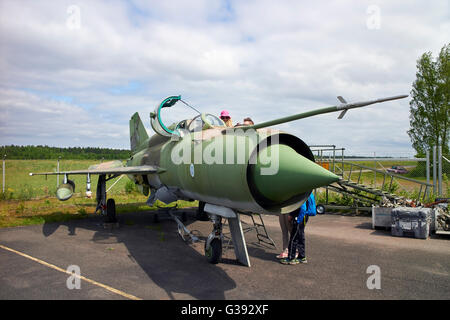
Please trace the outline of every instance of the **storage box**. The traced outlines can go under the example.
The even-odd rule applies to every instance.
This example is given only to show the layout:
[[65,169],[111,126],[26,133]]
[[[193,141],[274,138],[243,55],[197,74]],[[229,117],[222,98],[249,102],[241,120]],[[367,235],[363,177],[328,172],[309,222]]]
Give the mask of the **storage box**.
[[373,229],[382,228],[391,228],[391,212],[393,208],[391,207],[387,207],[373,206],[372,209],[372,227]]
[[420,208],[399,207],[392,209],[391,216],[391,234],[394,236],[412,236],[416,238],[424,239],[428,238],[430,232],[430,228],[432,213],[432,209],[419,207]]

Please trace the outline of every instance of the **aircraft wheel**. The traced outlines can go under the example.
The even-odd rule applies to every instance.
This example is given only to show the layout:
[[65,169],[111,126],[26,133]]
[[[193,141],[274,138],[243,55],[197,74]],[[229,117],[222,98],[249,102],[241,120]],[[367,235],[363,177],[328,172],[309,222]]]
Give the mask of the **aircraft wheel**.
[[324,214],[325,212],[325,207],[322,205],[317,205],[316,209],[316,213],[319,214]]
[[206,248],[206,242],[205,245],[205,255],[209,263],[216,264],[220,261],[222,254],[222,241],[216,238],[211,241],[210,246],[208,250]]
[[117,222],[116,215],[116,208],[114,199],[108,199],[107,202],[107,213],[106,222],[113,223]]

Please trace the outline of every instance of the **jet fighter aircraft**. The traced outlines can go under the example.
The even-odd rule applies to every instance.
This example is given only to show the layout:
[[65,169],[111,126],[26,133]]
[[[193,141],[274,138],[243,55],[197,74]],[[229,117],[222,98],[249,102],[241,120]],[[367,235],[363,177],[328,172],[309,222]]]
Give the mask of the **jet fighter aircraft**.
[[[142,193],[149,196],[146,204],[153,205],[157,199],[167,204],[177,200],[200,201],[213,224],[213,230],[206,240],[205,247],[205,255],[210,263],[219,263],[222,253],[222,218],[227,218],[237,259],[244,265],[250,266],[244,235],[240,219],[240,213],[285,214],[300,208],[313,189],[328,185],[339,180],[339,177],[315,163],[313,154],[307,144],[298,137],[282,131],[269,128],[271,126],[326,113],[340,111],[339,120],[350,109],[407,97],[404,95],[363,102],[347,103],[341,96],[339,105],[314,110],[249,126],[227,127],[221,119],[212,114],[202,113],[177,96],[171,96],[163,100],[150,115],[150,124],[156,134],[149,137],[137,111],[130,119],[130,143],[132,155],[124,165],[118,160],[90,167],[86,170],[66,171],[62,172],[30,173],[30,175],[64,175],[64,181],[57,189],[57,199],[64,201],[72,196],[75,186],[68,175],[82,174],[87,176],[87,191],[90,192],[90,175],[99,175],[97,190],[97,207],[109,222],[115,221],[115,203],[113,199],[106,199],[106,181],[125,174],[137,185]],[[192,119],[186,119],[168,126],[162,119],[161,113],[166,108],[172,108],[178,101],[197,111],[198,115]],[[177,223],[195,240],[194,236],[176,219]]]

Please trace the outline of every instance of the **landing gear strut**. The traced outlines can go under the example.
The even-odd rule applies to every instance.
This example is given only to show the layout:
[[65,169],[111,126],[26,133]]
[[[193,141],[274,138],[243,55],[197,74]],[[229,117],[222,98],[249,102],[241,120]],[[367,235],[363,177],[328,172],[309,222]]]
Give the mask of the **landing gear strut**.
[[106,181],[115,177],[115,176],[107,178],[106,179],[106,175],[100,175],[98,180],[96,198],[97,202],[97,206],[95,211],[96,213],[99,209],[105,218],[105,223],[117,223],[116,214],[116,208],[114,199],[108,199],[106,202]]
[[214,224],[213,230],[209,235],[205,243],[205,255],[208,261],[213,264],[217,264],[221,260],[222,256],[222,243],[223,239],[222,228],[222,217],[217,215],[211,214],[211,219]]
[[208,221],[209,219],[208,215],[204,210],[205,206],[205,202],[201,201],[199,201],[199,205],[196,217],[198,219],[196,220],[204,221]]

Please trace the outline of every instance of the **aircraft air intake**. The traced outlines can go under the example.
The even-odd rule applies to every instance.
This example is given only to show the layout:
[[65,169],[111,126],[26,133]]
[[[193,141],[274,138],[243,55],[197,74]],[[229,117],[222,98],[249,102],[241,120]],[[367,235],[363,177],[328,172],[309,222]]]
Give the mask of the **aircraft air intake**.
[[[253,161],[250,162],[247,170],[247,179],[250,190],[255,200],[260,206],[269,211],[278,211],[282,210],[284,214],[292,206],[296,207],[307,198],[313,189],[330,184],[339,180],[339,177],[315,163],[313,154],[303,141],[293,136],[286,134],[281,134],[277,137],[280,140],[278,144],[273,144],[267,143],[267,147],[259,148],[253,156]],[[276,172],[270,172],[269,168],[273,163],[267,164],[261,154],[264,153],[269,154],[277,161]]]

